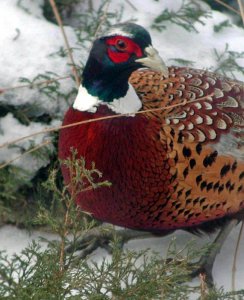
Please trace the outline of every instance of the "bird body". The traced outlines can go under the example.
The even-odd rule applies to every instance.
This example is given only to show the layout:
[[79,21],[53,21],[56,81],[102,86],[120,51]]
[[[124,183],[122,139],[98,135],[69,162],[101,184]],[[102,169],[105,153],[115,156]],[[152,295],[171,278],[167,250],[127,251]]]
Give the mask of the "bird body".
[[[70,148],[77,149],[77,157],[84,156],[87,169],[95,162],[97,167],[103,174],[103,178],[111,182],[112,186],[86,191],[79,194],[76,200],[78,205],[99,220],[130,228],[159,232],[166,232],[181,228],[186,229],[197,228],[214,221],[241,215],[244,208],[244,147],[243,134],[244,118],[243,114],[244,86],[242,82],[234,81],[206,71],[187,68],[171,67],[167,70],[157,53],[152,51],[150,36],[141,26],[126,23],[118,26],[109,33],[95,42],[83,74],[83,84],[74,105],[66,113],[63,125],[110,116],[118,116],[121,112],[129,114],[61,129],[59,144],[59,157],[64,160],[71,156]],[[62,166],[65,183],[69,182],[72,175],[66,167]],[[145,66],[151,69],[140,69]],[[158,63],[151,64],[152,60]]]

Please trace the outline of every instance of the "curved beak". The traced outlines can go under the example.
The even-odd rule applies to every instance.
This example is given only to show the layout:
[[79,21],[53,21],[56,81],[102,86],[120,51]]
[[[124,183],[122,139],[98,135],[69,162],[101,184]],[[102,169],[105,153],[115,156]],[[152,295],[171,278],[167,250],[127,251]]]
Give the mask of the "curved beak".
[[136,60],[135,61],[139,63],[143,66],[147,67],[155,71],[157,71],[161,72],[164,77],[168,78],[169,74],[168,69],[163,60],[160,56],[157,50],[150,45],[151,46],[146,47],[144,51],[146,56],[142,58],[140,58]]

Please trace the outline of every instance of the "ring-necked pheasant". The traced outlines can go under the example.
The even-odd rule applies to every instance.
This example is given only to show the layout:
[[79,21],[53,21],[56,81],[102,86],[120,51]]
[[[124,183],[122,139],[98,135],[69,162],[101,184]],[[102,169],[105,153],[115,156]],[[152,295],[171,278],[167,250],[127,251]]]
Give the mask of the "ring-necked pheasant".
[[[243,134],[244,118],[243,114],[244,86],[242,82],[235,81],[207,71],[188,68],[171,67],[167,69],[157,52],[152,46],[150,34],[142,27],[131,23],[123,23],[115,26],[103,36],[95,40],[83,73],[82,84],[74,104],[67,112],[64,119],[64,125],[84,120],[124,113],[133,113],[132,115],[75,126],[61,130],[59,144],[59,157],[66,160],[71,154],[71,147],[77,149],[79,156],[84,156],[88,167],[94,161],[104,178],[112,182],[112,186],[84,192],[77,197],[77,204],[85,211],[89,212],[97,219],[129,228],[158,232],[166,232],[181,228],[189,230],[210,230],[223,220],[243,217],[244,201],[244,138]],[[69,183],[70,173],[63,165],[62,170],[65,181]],[[142,114],[135,114],[137,111],[153,109]],[[154,109],[172,106],[168,109]]]

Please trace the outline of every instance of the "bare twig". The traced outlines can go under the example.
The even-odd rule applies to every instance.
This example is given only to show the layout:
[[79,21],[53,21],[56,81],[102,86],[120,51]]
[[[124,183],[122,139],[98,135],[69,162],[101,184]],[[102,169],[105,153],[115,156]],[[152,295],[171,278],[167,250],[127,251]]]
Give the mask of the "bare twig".
[[76,69],[74,60],[70,46],[68,40],[66,33],[64,29],[62,20],[59,13],[56,5],[55,0],[49,0],[51,6],[56,19],[59,26],[61,30],[65,43],[68,53],[72,66],[72,70],[74,75],[77,86],[81,85],[80,84],[80,81],[77,69]]
[[1,169],[9,165],[15,161],[19,159],[24,156],[24,155],[29,154],[49,144],[51,144],[51,140],[48,140],[34,147],[29,150],[26,151],[12,159],[7,161],[4,163],[0,165],[0,169]]
[[202,273],[200,273],[199,276],[200,282],[201,298],[203,300],[206,298],[208,291],[206,280],[206,274]]
[[242,0],[237,0],[240,10],[241,16],[243,23],[244,26],[244,4]]
[[238,253],[240,249],[240,242],[244,227],[244,222],[242,222],[238,237],[236,246],[234,256],[232,270],[232,291],[235,291],[235,281],[236,269],[238,268],[236,268]]
[[240,15],[241,15],[239,11],[234,8],[223,1],[221,0],[215,0],[215,1],[223,6],[228,9]]

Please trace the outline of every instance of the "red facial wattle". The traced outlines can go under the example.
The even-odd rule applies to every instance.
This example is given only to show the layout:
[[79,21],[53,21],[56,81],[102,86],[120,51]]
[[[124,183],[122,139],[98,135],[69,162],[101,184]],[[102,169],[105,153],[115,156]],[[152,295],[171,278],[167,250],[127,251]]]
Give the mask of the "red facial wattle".
[[107,39],[106,43],[108,46],[108,55],[111,60],[115,63],[123,63],[129,60],[130,57],[134,55],[138,58],[142,57],[143,55],[142,48],[141,50],[140,46],[130,39],[126,37],[122,36],[115,36],[108,39]]

